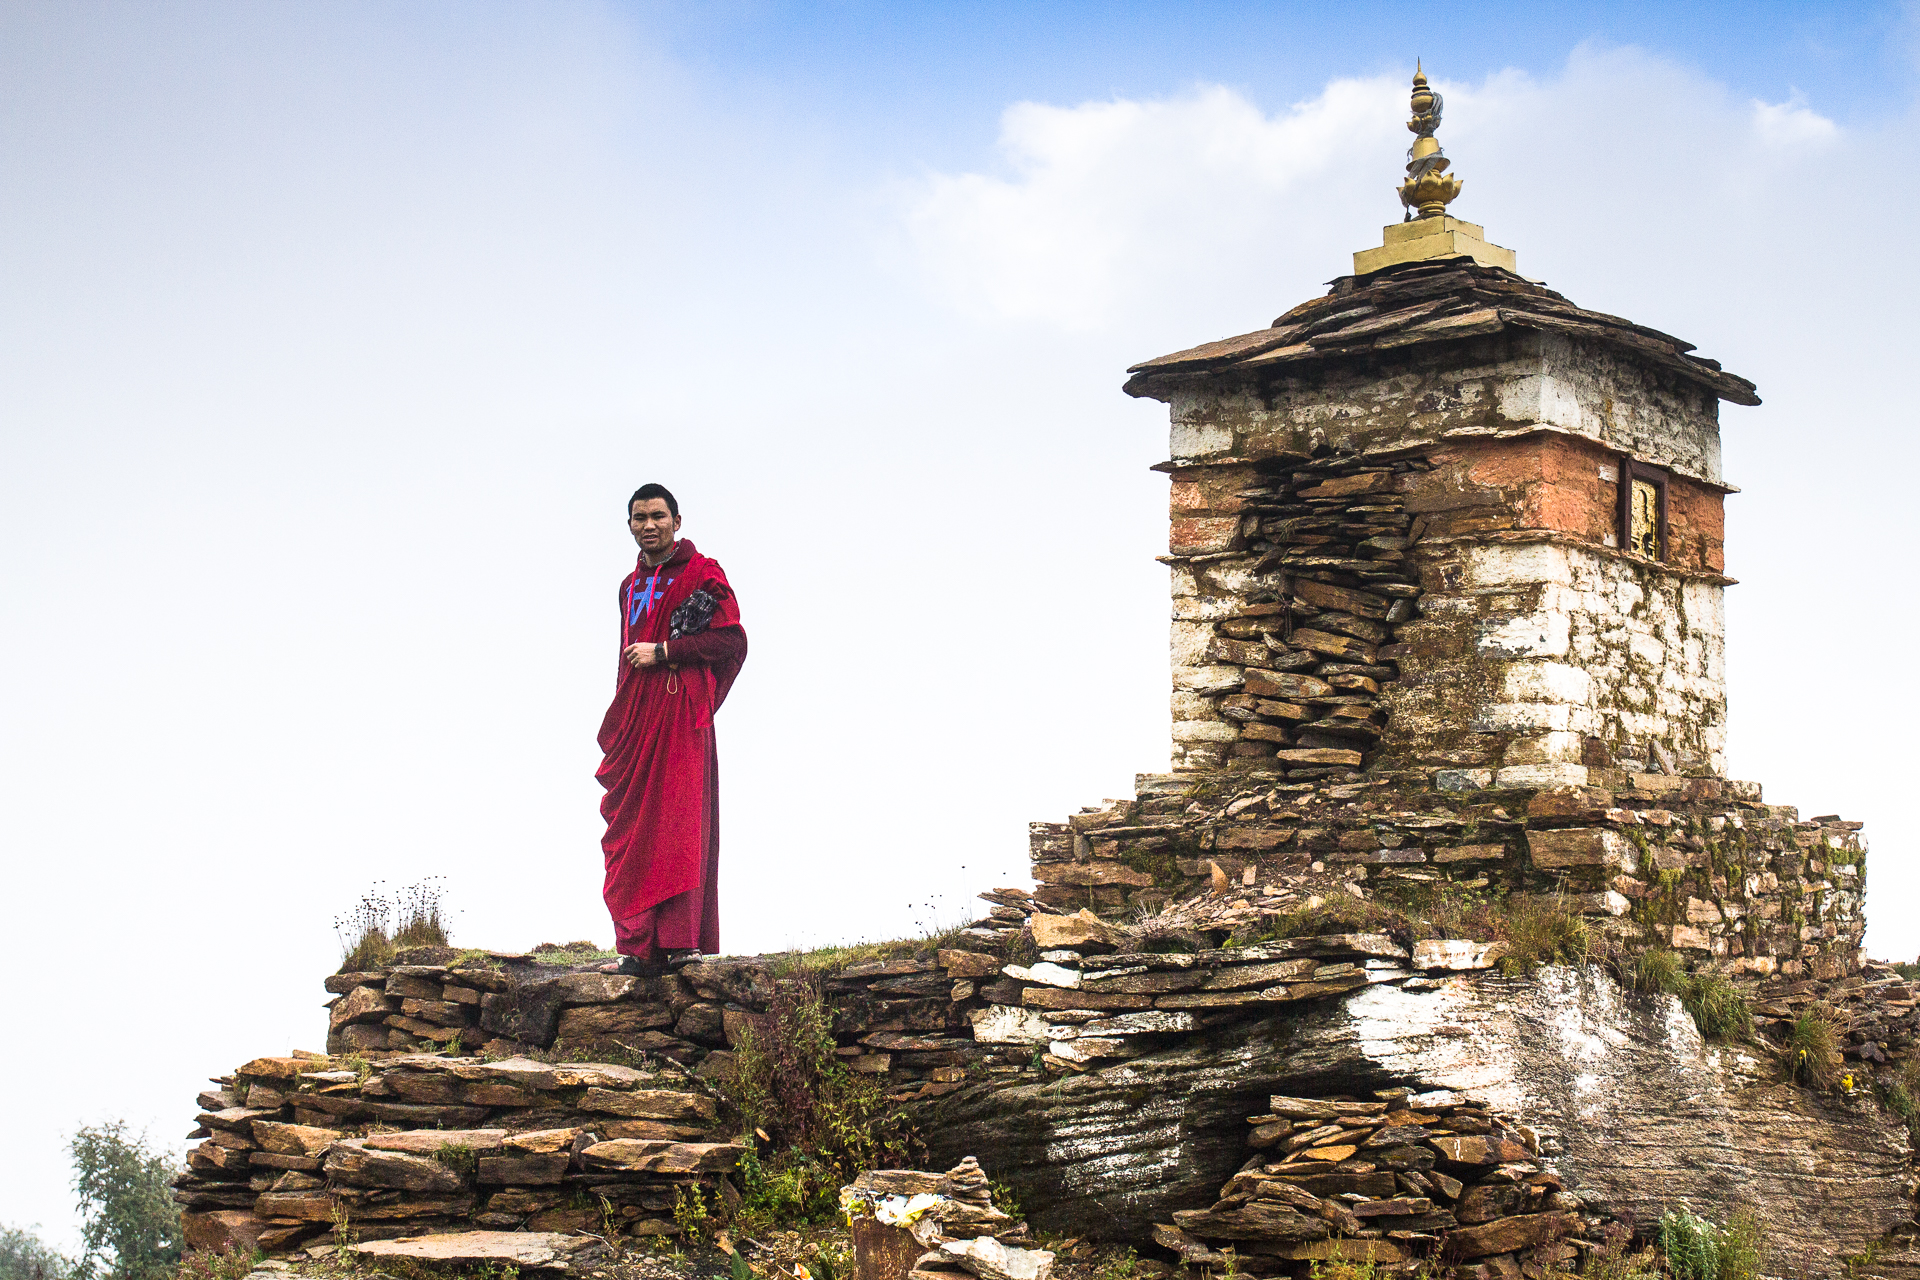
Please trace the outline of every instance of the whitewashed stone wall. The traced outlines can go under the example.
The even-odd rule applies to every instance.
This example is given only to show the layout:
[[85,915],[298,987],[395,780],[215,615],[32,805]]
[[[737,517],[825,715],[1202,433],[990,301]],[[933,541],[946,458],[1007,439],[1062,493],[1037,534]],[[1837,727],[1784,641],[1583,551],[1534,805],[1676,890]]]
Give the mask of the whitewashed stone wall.
[[1403,681],[1385,692],[1398,734],[1458,745],[1461,688],[1486,690],[1471,712],[1470,730],[1499,744],[1476,762],[1467,746],[1454,762],[1476,766],[1500,785],[1533,786],[1583,782],[1587,764],[1724,776],[1726,737],[1724,592],[1718,583],[1676,575],[1618,557],[1551,543],[1468,546],[1436,576],[1451,586],[1422,595],[1423,620],[1407,632],[1453,632],[1452,652],[1402,658]]
[[[1386,590],[1362,561],[1379,555],[1419,590],[1364,660],[1388,715],[1377,740],[1358,744],[1373,765],[1477,770],[1515,787],[1578,782],[1588,766],[1725,776],[1724,582],[1718,572],[1639,560],[1609,547],[1613,490],[1580,493],[1547,472],[1592,445],[1563,443],[1576,436],[1705,482],[1688,491],[1709,510],[1712,528],[1691,533],[1717,542],[1721,469],[1717,400],[1710,391],[1638,363],[1610,347],[1543,333],[1513,333],[1350,363],[1332,363],[1257,384],[1227,376],[1172,390],[1173,516],[1170,641],[1173,767],[1198,770],[1257,759],[1248,737],[1268,733],[1231,703],[1262,694],[1241,684],[1251,669],[1271,665],[1231,640],[1263,603],[1288,594],[1282,575],[1317,558],[1325,581],[1360,590]],[[1283,526],[1317,518],[1297,480],[1303,467],[1347,475],[1391,469],[1391,485],[1352,496],[1337,550],[1292,536]],[[1350,530],[1404,512],[1398,551]],[[1279,744],[1283,764],[1289,747],[1331,749],[1324,732]]]
[[1243,379],[1199,384],[1171,395],[1171,458],[1192,460],[1251,459],[1289,451],[1304,456],[1328,449],[1363,453],[1419,449],[1439,442],[1542,429],[1577,435],[1697,479],[1722,484],[1717,398],[1711,391],[1639,364],[1609,346],[1541,332],[1513,331],[1467,343],[1415,348],[1361,364],[1321,365],[1254,386]]

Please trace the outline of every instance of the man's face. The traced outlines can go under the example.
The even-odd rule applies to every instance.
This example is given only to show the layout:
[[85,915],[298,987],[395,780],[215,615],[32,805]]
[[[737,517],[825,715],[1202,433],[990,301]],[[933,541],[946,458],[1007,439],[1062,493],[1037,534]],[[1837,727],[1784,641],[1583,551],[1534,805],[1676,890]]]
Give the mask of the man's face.
[[629,527],[638,546],[649,555],[658,555],[672,543],[681,523],[679,519],[671,514],[664,498],[635,500],[631,505]]

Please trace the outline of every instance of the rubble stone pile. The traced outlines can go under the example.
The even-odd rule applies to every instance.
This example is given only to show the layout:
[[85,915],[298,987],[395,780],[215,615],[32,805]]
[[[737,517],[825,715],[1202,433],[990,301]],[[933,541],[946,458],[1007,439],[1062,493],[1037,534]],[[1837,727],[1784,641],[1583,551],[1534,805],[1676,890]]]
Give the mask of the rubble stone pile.
[[1394,1090],[1369,1101],[1273,1096],[1269,1112],[1249,1118],[1249,1144],[1257,1153],[1220,1191],[1220,1200],[1210,1208],[1176,1212],[1173,1223],[1155,1226],[1155,1239],[1191,1265],[1220,1268],[1234,1262],[1247,1275],[1305,1274],[1306,1263],[1337,1259],[1397,1263],[1429,1258],[1462,1264],[1465,1275],[1520,1275],[1523,1263],[1577,1270],[1582,1250],[1602,1243],[1611,1219],[1586,1213],[1583,1201],[1538,1162],[1543,1145],[1533,1131],[1455,1093]]
[[301,1054],[251,1060],[199,1096],[198,1143],[174,1185],[190,1245],[288,1252],[339,1229],[360,1242],[473,1230],[671,1235],[677,1196],[731,1193],[723,1175],[737,1168],[745,1148],[717,1139],[718,1104],[702,1083],[670,1061],[646,1070],[621,1065],[395,1054],[368,1061]]

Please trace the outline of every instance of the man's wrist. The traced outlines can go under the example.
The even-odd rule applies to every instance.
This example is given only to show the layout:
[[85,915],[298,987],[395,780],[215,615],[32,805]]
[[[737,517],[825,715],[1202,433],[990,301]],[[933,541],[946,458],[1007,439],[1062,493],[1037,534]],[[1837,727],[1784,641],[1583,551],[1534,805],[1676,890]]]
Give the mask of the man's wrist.
[[653,646],[654,652],[654,659],[656,663],[665,663],[667,659],[667,650],[665,642],[658,642]]

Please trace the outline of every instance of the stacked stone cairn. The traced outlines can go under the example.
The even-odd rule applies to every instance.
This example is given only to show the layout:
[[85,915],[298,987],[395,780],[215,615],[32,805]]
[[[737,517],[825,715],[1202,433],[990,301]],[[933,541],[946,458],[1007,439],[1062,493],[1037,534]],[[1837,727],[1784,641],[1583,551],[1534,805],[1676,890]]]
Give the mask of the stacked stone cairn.
[[1176,1212],[1173,1223],[1155,1227],[1155,1240],[1193,1266],[1236,1268],[1252,1275],[1301,1274],[1317,1261],[1344,1260],[1397,1264],[1445,1256],[1457,1277],[1520,1276],[1524,1263],[1576,1270],[1581,1251],[1603,1242],[1610,1219],[1583,1215],[1583,1202],[1536,1162],[1542,1143],[1529,1129],[1503,1120],[1485,1105],[1447,1091],[1413,1095],[1398,1089],[1365,1101],[1274,1096],[1268,1113],[1249,1117],[1252,1159],[1222,1187],[1218,1203],[1207,1209]]
[[339,1228],[364,1246],[397,1238],[482,1232],[671,1235],[679,1197],[730,1198],[738,1194],[728,1181],[746,1149],[717,1139],[718,1106],[702,1082],[671,1061],[645,1069],[607,1063],[558,1063],[398,1054],[367,1061],[298,1054],[252,1060],[203,1094],[187,1170],[173,1182],[189,1245],[284,1253],[309,1244],[331,1250],[343,1239],[318,1240]]
[[1172,562],[1193,576],[1192,591],[1175,599],[1176,646],[1204,644],[1203,655],[1176,653],[1175,735],[1185,768],[1261,762],[1301,779],[1325,776],[1366,764],[1386,724],[1380,689],[1396,678],[1394,630],[1417,616],[1419,572],[1406,563],[1411,523],[1399,477],[1431,466],[1420,459],[1381,463],[1346,457],[1300,462],[1292,471],[1269,474],[1264,484],[1234,491],[1240,515],[1175,521]]
[[1007,1243],[1027,1240],[1029,1228],[994,1206],[989,1178],[972,1155],[944,1174],[907,1170],[864,1171],[852,1185],[842,1188],[840,1200],[854,1237],[859,1274],[868,1277],[907,1275],[908,1280],[954,1280],[967,1274],[983,1280],[1047,1280],[1055,1255],[1049,1251],[1024,1249]]

